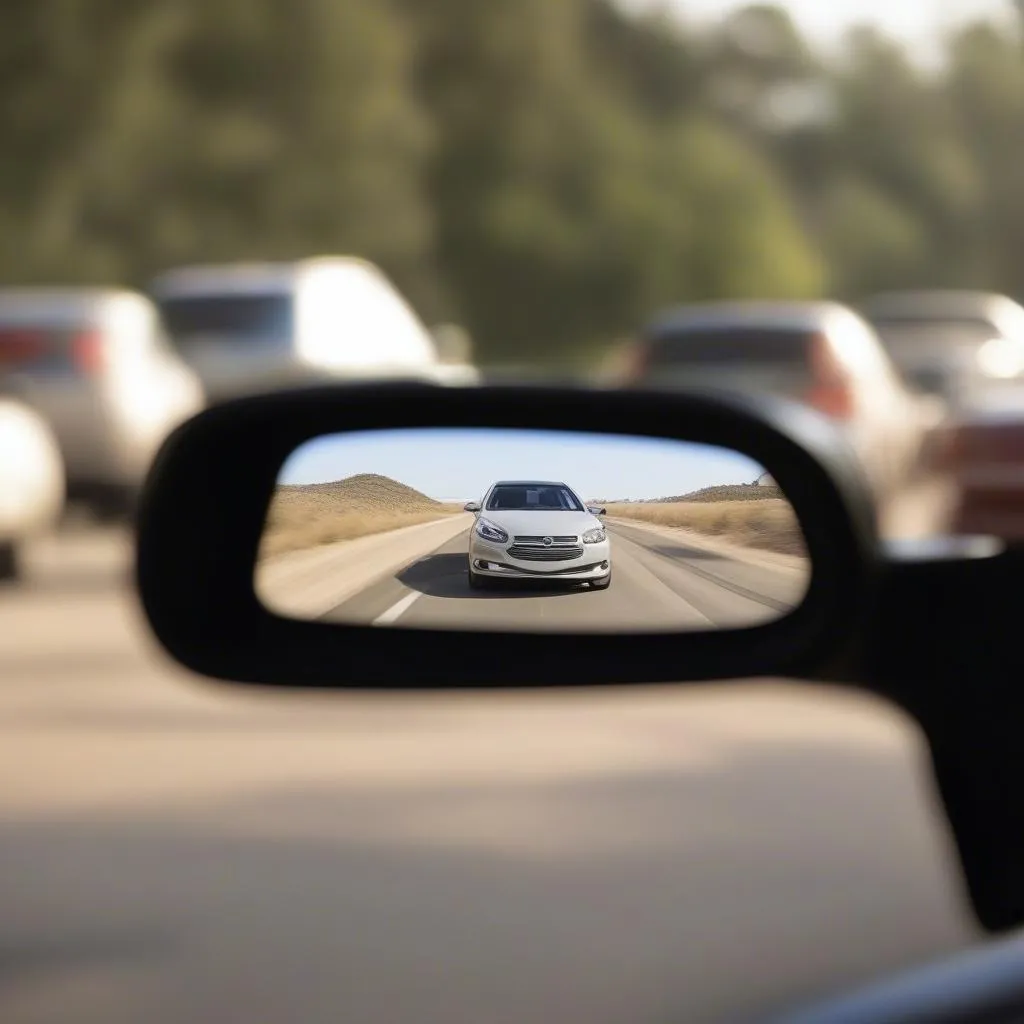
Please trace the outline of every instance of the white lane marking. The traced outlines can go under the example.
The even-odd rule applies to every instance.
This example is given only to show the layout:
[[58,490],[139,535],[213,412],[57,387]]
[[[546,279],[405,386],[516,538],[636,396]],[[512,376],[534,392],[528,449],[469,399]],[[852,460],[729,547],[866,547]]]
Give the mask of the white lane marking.
[[394,623],[399,617],[405,613],[408,609],[422,594],[418,590],[408,594],[394,605],[373,620],[373,625],[384,625]]

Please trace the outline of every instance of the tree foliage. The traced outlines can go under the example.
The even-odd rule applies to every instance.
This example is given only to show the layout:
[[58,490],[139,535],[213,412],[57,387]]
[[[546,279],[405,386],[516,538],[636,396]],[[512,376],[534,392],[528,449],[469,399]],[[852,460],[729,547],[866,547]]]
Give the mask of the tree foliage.
[[294,257],[311,253],[354,252],[379,262],[428,317],[466,323],[484,360],[576,358],[628,331],[662,305],[709,298],[838,295],[909,285],[977,286],[1024,294],[1024,194],[1017,181],[1024,154],[1024,68],[1019,40],[990,24],[969,25],[949,39],[942,68],[926,72],[897,44],[866,28],[852,33],[838,57],[817,53],[781,9],[755,4],[709,29],[686,29],[662,14],[629,14],[609,0],[293,0],[286,5],[230,0],[9,0],[0,41],[0,280],[122,282],[142,287],[156,270],[187,261]]

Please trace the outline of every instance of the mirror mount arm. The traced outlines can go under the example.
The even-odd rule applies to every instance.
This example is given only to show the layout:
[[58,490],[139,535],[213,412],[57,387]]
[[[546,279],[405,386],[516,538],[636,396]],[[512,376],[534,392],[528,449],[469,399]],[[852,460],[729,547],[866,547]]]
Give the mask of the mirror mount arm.
[[969,537],[946,541],[947,553],[937,541],[921,554],[889,552],[875,598],[844,676],[897,705],[919,722],[927,739],[936,785],[952,828],[971,903],[981,926],[990,933],[1003,933],[1024,924],[1024,812],[1016,782],[1024,773],[1024,749],[1019,741],[1024,699],[1019,686],[1021,667],[1019,615],[1014,603],[1004,598],[1018,586],[1024,567],[1024,547],[973,543]]

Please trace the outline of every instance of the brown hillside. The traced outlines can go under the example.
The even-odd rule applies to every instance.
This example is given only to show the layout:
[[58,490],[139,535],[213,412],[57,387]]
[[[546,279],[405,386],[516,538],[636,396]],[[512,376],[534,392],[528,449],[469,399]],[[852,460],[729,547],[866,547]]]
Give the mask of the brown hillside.
[[379,474],[365,473],[346,478],[342,480],[315,484],[282,486],[277,489],[275,503],[281,508],[299,505],[312,511],[379,512],[434,510],[441,508],[441,503],[414,489],[393,479]]
[[[706,487],[686,494],[647,499],[638,499],[633,503],[642,504],[651,504],[685,502],[694,502],[757,501],[786,499],[784,493],[776,486],[760,486],[753,484],[726,484]],[[592,501],[593,504],[623,504],[627,499],[603,499]]]
[[726,485],[710,486],[688,494],[657,499],[658,502],[677,502],[681,501],[694,502],[751,501],[757,501],[786,498],[778,486],[759,486],[755,484],[739,484],[737,485]]
[[338,481],[304,485],[287,485],[278,487],[268,512],[261,552],[262,557],[382,532],[435,519],[461,511],[460,507],[445,505],[400,482],[385,476],[370,473],[357,475]]

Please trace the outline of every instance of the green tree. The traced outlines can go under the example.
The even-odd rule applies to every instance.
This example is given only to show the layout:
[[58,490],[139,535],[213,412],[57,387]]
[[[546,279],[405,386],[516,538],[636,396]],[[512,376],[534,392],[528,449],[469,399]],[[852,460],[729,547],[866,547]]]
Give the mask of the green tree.
[[[351,251],[378,261],[409,287],[425,290],[432,219],[420,193],[422,164],[429,147],[428,128],[408,89],[405,27],[385,7],[352,0],[297,0],[287,5],[256,5],[240,0],[147,0],[131,5],[41,0],[33,13],[24,12],[22,41],[29,41],[33,65],[10,68],[2,122],[21,131],[15,145],[20,158],[0,188],[3,196],[3,268],[7,277],[121,279],[137,282],[164,265],[181,261],[292,257],[320,251]],[[47,140],[46,147],[31,144],[34,131]],[[42,97],[30,95],[44,77]]]
[[1020,255],[1024,250],[1024,194],[1020,182],[1020,168],[1024,163],[1024,72],[1018,40],[1010,38],[991,25],[981,24],[968,27],[951,41],[949,66],[944,88],[960,134],[960,152],[971,158],[979,181],[977,206],[961,244],[970,252],[974,269],[973,279],[995,289],[1024,296],[1024,276]]
[[[624,73],[605,78],[610,31],[594,51],[594,3],[533,1],[515,4],[517,19],[509,18],[508,1],[482,5],[468,0],[417,2],[420,85],[439,131],[439,146],[431,177],[434,206],[439,218],[439,257],[446,276],[483,351],[496,359],[539,358],[598,344],[650,314],[659,303],[743,293],[746,288],[781,294],[814,292],[819,274],[770,169],[750,150],[730,140],[725,130],[687,118],[666,120],[671,107],[662,89],[656,102]],[[667,35],[661,45],[676,45]]]
[[1024,74],[1019,40],[982,23],[951,38],[942,70],[925,73],[905,49],[869,29],[855,31],[837,58],[815,51],[780,7],[755,3],[708,29],[683,28],[664,14],[634,14],[611,0],[300,0],[278,5],[225,0],[9,0],[0,41],[0,124],[6,151],[0,166],[0,276],[14,280],[142,282],[157,269],[187,261],[294,257],[316,252],[351,251],[381,263],[427,316],[465,323],[483,360],[581,359],[667,304],[708,298],[837,295],[908,285],[972,285],[1023,294],[1024,201],[1016,177],[1024,155]]

